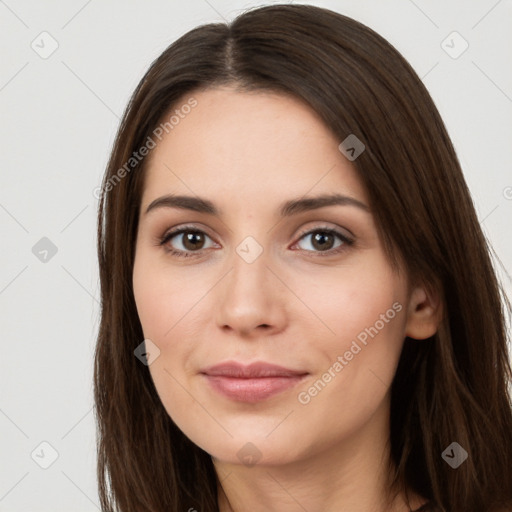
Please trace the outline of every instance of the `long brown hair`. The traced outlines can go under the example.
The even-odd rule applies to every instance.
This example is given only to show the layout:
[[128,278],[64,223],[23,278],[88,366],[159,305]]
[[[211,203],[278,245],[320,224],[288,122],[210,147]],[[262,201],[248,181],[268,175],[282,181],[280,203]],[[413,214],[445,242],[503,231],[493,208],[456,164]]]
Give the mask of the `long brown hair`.
[[[190,31],[167,48],[153,63],[134,92],[124,114],[103,181],[98,216],[98,252],[101,288],[101,319],[95,356],[94,388],[98,431],[98,483],[102,510],[128,512],[197,510],[203,512],[217,512],[217,479],[210,455],[192,443],[174,424],[161,403],[147,368],[133,354],[144,338],[133,296],[132,275],[144,170],[148,159],[130,160],[152,135],[169,111],[201,89],[230,84],[244,91],[272,91],[290,94],[307,102],[341,141],[354,133],[367,147],[353,164],[368,193],[378,230],[391,261],[403,260],[410,279],[426,283],[442,297],[444,316],[437,334],[421,343],[406,338],[391,393],[390,488],[396,492],[414,490],[443,512],[485,512],[512,505],[512,407],[507,388],[512,376],[507,350],[505,319],[510,307],[501,291],[458,159],[439,113],[419,77],[394,47],[365,25],[328,10],[306,5],[276,5],[249,10],[228,24],[208,24]],[[469,453],[466,461],[454,470],[441,455],[455,441]]]

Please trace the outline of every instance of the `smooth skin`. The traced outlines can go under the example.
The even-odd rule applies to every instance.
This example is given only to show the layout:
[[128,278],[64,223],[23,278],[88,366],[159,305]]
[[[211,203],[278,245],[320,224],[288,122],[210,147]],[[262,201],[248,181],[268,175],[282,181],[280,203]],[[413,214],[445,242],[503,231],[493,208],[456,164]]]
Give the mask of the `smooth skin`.
[[[439,300],[422,286],[412,287],[404,271],[394,272],[384,252],[365,190],[350,161],[338,150],[339,141],[311,108],[296,98],[277,93],[237,91],[229,86],[195,92],[197,106],[164,137],[150,154],[141,205],[133,279],[134,295],[145,338],[156,344],[161,353],[148,368],[163,404],[175,424],[195,443],[211,455],[219,478],[219,511],[407,512],[404,496],[398,496],[390,509],[385,507],[389,428],[390,388],[406,335],[421,341],[435,334],[440,320]],[[268,362],[309,373],[303,383],[257,404],[234,401],[213,390],[200,372],[204,367],[230,360]],[[351,346],[359,334],[376,323],[395,303],[401,309],[367,343],[306,405],[297,398],[313,386]],[[282,217],[279,210],[284,202],[335,193],[354,198],[368,208],[352,204],[331,205]],[[206,198],[219,210],[219,215],[167,206],[148,208],[156,199],[169,194]],[[176,235],[159,245],[169,230],[187,226],[190,232]],[[412,508],[418,508],[426,500],[412,494]],[[258,246],[264,251],[250,263],[241,254],[257,255]],[[254,454],[255,465],[246,464],[246,453]],[[325,229],[335,229],[341,236],[325,233]],[[188,257],[173,255],[171,249]]]

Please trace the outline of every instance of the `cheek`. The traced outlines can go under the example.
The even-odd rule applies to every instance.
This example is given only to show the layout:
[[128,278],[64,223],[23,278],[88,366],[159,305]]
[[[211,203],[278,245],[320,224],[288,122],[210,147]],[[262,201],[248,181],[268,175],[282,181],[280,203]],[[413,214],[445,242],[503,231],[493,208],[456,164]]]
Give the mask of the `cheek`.
[[[332,308],[330,320],[337,334],[325,348],[326,362],[320,371],[302,391],[298,399],[311,416],[323,416],[326,430],[334,432],[342,430],[345,436],[364,425],[386,399],[395,374],[403,343],[405,327],[405,306],[399,293],[372,286],[345,296],[342,308]],[[362,292],[373,290],[373,295]]]
[[306,294],[309,289],[308,302],[324,326],[311,316],[311,322],[316,322],[328,335],[317,336],[318,344],[310,347],[312,354],[318,355],[315,375],[305,388],[300,389],[305,393],[298,399],[301,404],[315,403],[314,408],[328,408],[329,404],[342,402],[344,413],[332,415],[333,420],[346,422],[347,418],[342,416],[349,410],[362,421],[364,416],[372,413],[384,398],[394,377],[405,335],[406,313],[406,287],[404,282],[396,276],[382,258],[375,258],[356,272],[341,268],[336,280],[331,272],[330,279],[316,275],[315,285],[305,280],[301,293]]
[[201,424],[201,412],[193,408],[193,400],[183,387],[185,380],[182,372],[186,370],[186,365],[191,353],[197,348],[194,343],[180,343],[179,340],[198,338],[188,331],[193,311],[193,306],[201,297],[200,290],[186,286],[185,282],[180,282],[180,274],[176,272],[170,274],[170,270],[144,259],[143,253],[139,253],[134,265],[133,282],[134,295],[138,314],[142,327],[145,339],[149,339],[156,344],[161,352],[148,368],[160,399],[170,417],[179,419],[179,425],[185,418],[185,427],[191,422]]
[[179,389],[178,381],[182,382],[186,375],[194,371],[192,355],[201,349],[201,335],[205,316],[202,308],[207,301],[204,300],[209,281],[205,279],[194,279],[189,272],[173,268],[141,251],[135,262],[133,276],[133,288],[137,311],[145,339],[149,339],[160,349],[160,356],[148,367],[165,406]]
[[324,273],[316,273],[314,277],[298,280],[296,284],[297,295],[308,298],[305,303],[313,314],[308,316],[311,324],[315,321],[326,335],[322,336],[325,341],[320,346],[325,348],[328,353],[336,353],[345,348],[349,349],[352,341],[358,338],[363,341],[377,330],[380,338],[385,338],[391,343],[400,346],[403,339],[404,319],[400,312],[405,310],[406,290],[404,282],[394,274],[382,257],[375,257],[350,268],[330,269]]
[[135,268],[134,273],[134,296],[139,319],[141,323],[145,338],[154,339],[161,338],[166,329],[166,316],[165,311],[168,303],[158,282],[155,278],[155,272],[150,270],[141,271]]
[[174,328],[180,324],[180,320],[186,316],[192,305],[200,299],[202,291],[187,285],[179,272],[170,272],[170,269],[158,264],[150,258],[145,258],[143,252],[135,261],[133,276],[133,289],[136,306],[145,337],[156,340],[162,343],[171,338]]

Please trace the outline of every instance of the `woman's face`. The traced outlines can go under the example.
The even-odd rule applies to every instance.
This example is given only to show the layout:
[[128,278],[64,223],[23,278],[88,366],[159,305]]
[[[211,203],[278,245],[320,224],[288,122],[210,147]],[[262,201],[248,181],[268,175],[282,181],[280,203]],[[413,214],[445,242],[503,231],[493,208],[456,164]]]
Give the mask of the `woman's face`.
[[[136,304],[145,337],[158,347],[157,358],[151,344],[146,346],[154,359],[149,369],[162,402],[173,421],[192,441],[218,460],[241,464],[282,464],[309,457],[319,452],[346,445],[362,432],[381,432],[387,424],[390,387],[408,328],[409,291],[405,278],[392,270],[381,245],[366,193],[349,160],[337,149],[340,143],[313,111],[296,99],[277,94],[236,92],[229,88],[217,88],[193,94],[198,104],[181,117],[151,152],[142,199],[133,280]],[[254,367],[254,374],[236,368],[210,369],[222,363],[237,363],[243,367],[256,362],[277,365],[291,371]],[[337,204],[316,199],[336,195],[342,197]],[[157,199],[187,197],[176,202]],[[170,231],[184,231],[166,238]]]

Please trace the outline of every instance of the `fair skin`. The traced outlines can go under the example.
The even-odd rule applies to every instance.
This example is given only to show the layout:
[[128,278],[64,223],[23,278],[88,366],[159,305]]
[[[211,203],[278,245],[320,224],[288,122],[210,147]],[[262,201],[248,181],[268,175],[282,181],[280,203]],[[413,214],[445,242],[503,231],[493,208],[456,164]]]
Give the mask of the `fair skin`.
[[[145,338],[153,341],[161,353],[148,368],[163,404],[175,424],[195,443],[211,455],[219,480],[219,507],[221,512],[242,511],[408,512],[404,497],[400,495],[389,507],[385,506],[389,431],[390,388],[405,336],[422,340],[436,333],[438,304],[421,286],[411,286],[404,273],[393,270],[384,252],[365,190],[353,167],[338,149],[339,141],[310,108],[298,100],[281,94],[239,92],[225,87],[194,93],[198,105],[168,133],[151,153],[142,196],[133,279],[134,295]],[[265,361],[307,373],[298,385],[253,404],[219,395],[204,378],[201,368],[229,360],[244,362]],[[280,217],[280,208],[283,202],[335,193],[355,199],[364,206],[353,203],[325,206]],[[206,198],[218,208],[218,215],[162,205],[145,212],[154,200],[168,194]],[[204,233],[194,240],[180,233],[159,246],[158,242],[170,229],[184,227]],[[354,356],[347,354],[362,332],[371,327],[375,330]],[[236,248],[250,235],[251,241],[240,246],[257,258],[249,263]],[[425,500],[412,493],[411,507],[418,508]],[[240,455],[255,454],[256,464],[248,465]],[[165,248],[189,254],[187,258],[170,254]],[[325,385],[315,393],[314,384],[322,378]],[[325,229],[336,229],[342,236],[326,234]]]

